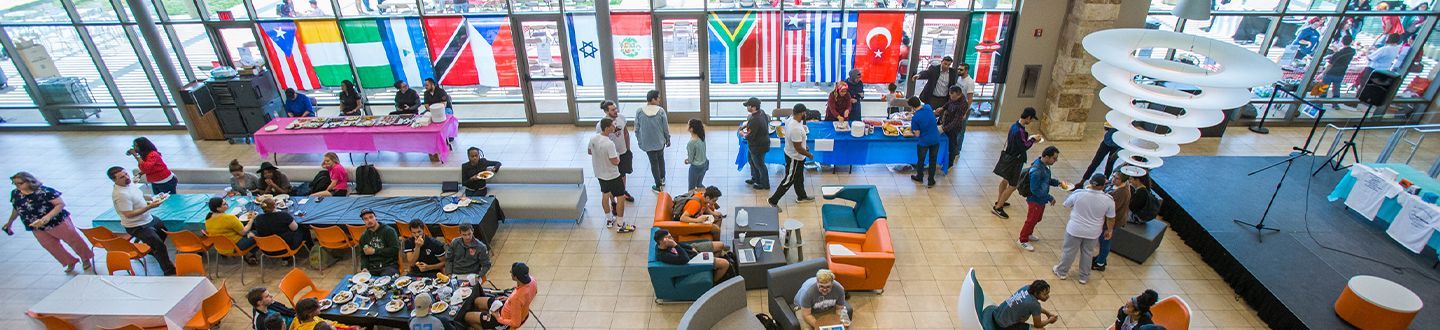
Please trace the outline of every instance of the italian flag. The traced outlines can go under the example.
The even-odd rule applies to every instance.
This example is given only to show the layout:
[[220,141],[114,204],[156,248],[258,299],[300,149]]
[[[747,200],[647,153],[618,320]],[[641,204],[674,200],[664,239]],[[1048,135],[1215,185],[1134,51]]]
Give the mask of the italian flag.
[[345,42],[351,53],[358,76],[360,86],[367,89],[382,88],[387,88],[393,85],[396,80],[391,68],[385,48],[382,42],[377,20],[373,19],[340,20],[340,26],[343,30],[345,35]]

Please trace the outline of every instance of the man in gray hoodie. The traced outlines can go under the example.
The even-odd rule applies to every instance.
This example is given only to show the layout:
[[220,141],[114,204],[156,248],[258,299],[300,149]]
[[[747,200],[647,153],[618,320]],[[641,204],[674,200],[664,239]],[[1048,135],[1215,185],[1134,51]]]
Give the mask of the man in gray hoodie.
[[670,146],[670,134],[668,124],[668,115],[665,109],[659,106],[661,99],[659,91],[653,89],[647,93],[647,104],[636,112],[635,116],[636,134],[639,148],[646,152],[650,164],[652,176],[655,182],[651,189],[657,193],[662,191],[665,181],[665,170],[664,149]]

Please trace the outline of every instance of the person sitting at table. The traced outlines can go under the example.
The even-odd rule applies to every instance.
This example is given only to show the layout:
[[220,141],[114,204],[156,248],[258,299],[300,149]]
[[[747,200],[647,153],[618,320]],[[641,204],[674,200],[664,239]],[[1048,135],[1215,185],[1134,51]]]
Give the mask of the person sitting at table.
[[257,330],[274,328],[265,325],[268,319],[273,317],[282,322],[282,326],[291,322],[296,315],[294,310],[275,300],[273,296],[265,286],[251,288],[246,295],[246,298],[252,307],[253,321],[252,327]]
[[409,222],[409,229],[412,235],[410,239],[404,241],[404,250],[407,260],[413,263],[407,275],[418,277],[434,278],[445,266],[446,246],[440,240],[430,237],[425,230],[426,226],[420,219],[415,219]]
[[[998,304],[993,314],[993,320],[1000,330],[1013,329],[1043,328],[1058,321],[1058,315],[1042,307],[1041,302],[1047,301],[1050,296],[1050,286],[1045,280],[1037,280],[1021,288],[1011,296]],[[1033,322],[1029,325],[1025,324],[1027,319]]]
[[[244,250],[248,249],[256,244],[254,239],[246,235],[250,232],[254,221],[242,225],[241,221],[234,215],[228,213],[230,206],[223,197],[212,197],[207,203],[209,211],[205,219],[205,235],[223,237],[235,243],[239,249]],[[247,254],[242,258],[247,264],[254,265],[258,263],[257,257],[252,254]],[[230,254],[234,251],[222,250],[222,253]],[[253,217],[257,215],[253,212],[249,212],[248,216]]]
[[1150,309],[1158,300],[1158,293],[1152,290],[1147,289],[1139,295],[1131,298],[1118,310],[1113,329],[1120,330],[1135,330],[1142,326],[1153,324],[1152,315]]
[[480,172],[490,171],[493,174],[498,172],[502,164],[501,162],[489,160],[484,157],[482,151],[476,147],[470,147],[467,151],[467,162],[462,164],[461,181],[465,188],[465,195],[475,197],[488,195],[488,189],[486,186],[488,180],[480,178]]
[[230,182],[230,190],[226,196],[246,196],[251,195],[256,191],[261,189],[259,177],[254,174],[246,173],[243,166],[238,161],[238,159],[232,159],[228,166],[229,171],[231,175]]
[[289,328],[291,330],[335,330],[333,322],[319,317],[320,311],[318,300],[314,298],[305,298],[296,303],[295,309],[297,316]]
[[444,111],[451,108],[451,99],[447,92],[437,84],[434,78],[426,78],[423,83],[425,90],[423,96],[423,109],[429,111]]
[[[815,276],[805,282],[795,298],[796,303],[800,310],[798,314],[801,319],[812,328],[819,328],[830,324],[821,324],[816,314],[839,313],[837,308],[844,308],[849,315],[853,316],[853,308],[846,299],[846,292],[844,288],[835,278],[833,272],[827,269],[819,269]],[[848,327],[848,320],[840,320],[845,323]]]
[[444,273],[453,277],[472,274],[484,277],[492,266],[488,246],[475,237],[473,227],[469,224],[460,224],[459,229],[460,235],[448,244],[444,257]]
[[286,324],[284,318],[277,314],[276,314],[265,317],[261,324],[256,326],[255,330],[286,330],[288,326]]
[[310,194],[310,196],[319,197],[333,196],[342,197],[348,195],[348,173],[344,166],[341,164],[337,154],[333,152],[326,152],[324,156],[321,166],[327,171],[330,181],[329,185],[322,190],[316,191]]
[[352,81],[348,80],[342,80],[341,85],[341,91],[338,95],[340,102],[340,116],[356,116],[363,115],[363,110],[362,106],[364,102],[362,95],[358,91]]
[[263,211],[251,221],[250,237],[257,237],[277,235],[283,239],[291,249],[298,249],[307,240],[305,232],[300,230],[298,224],[290,213],[276,210],[278,201],[274,198],[262,198],[257,198],[256,202]]
[[284,109],[289,117],[313,117],[316,115],[314,107],[316,103],[314,99],[304,94],[296,92],[293,88],[287,88],[285,91]]
[[396,110],[389,115],[402,115],[406,114],[413,115],[418,113],[420,106],[420,96],[412,89],[408,85],[405,81],[401,80],[395,82],[394,86],[397,90],[394,101]]
[[700,241],[688,243],[677,243],[668,230],[661,229],[654,232],[654,239],[656,243],[656,259],[664,263],[676,265],[685,265],[690,263],[691,259],[702,252],[710,252],[714,254],[713,282],[718,283],[724,279],[730,268],[729,260],[719,257],[729,249],[721,242],[713,241]]
[[465,322],[473,327],[478,327],[482,329],[497,329],[503,327],[512,329],[520,327],[528,317],[528,312],[531,304],[538,291],[538,285],[535,280],[530,274],[529,268],[524,262],[514,262],[511,269],[512,280],[517,284],[508,295],[489,296],[481,294],[482,290],[473,290],[470,306],[462,306],[461,313]]
[[373,210],[365,209],[360,214],[366,228],[360,238],[359,244],[362,248],[363,256],[361,260],[362,271],[367,271],[374,276],[385,276],[398,274],[398,254],[401,242],[394,228],[380,225]]
[[263,162],[260,166],[259,174],[260,180],[260,184],[254,192],[256,194],[264,194],[277,195],[288,194],[292,192],[293,188],[287,176],[275,166],[269,162]]
[[724,215],[716,210],[717,202],[721,195],[720,190],[714,186],[710,186],[703,189],[695,189],[690,193],[691,197],[686,201],[681,213],[678,218],[679,221],[689,223],[706,223],[707,219],[712,227],[712,237],[720,238],[721,223]]

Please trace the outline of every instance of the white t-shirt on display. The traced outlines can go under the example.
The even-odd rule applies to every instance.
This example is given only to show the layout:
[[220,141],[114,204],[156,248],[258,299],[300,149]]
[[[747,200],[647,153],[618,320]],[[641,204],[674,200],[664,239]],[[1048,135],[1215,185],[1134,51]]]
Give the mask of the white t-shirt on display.
[[802,145],[807,141],[808,135],[808,128],[804,123],[797,121],[791,118],[785,120],[784,124],[785,134],[785,142],[783,148],[784,152],[789,158],[798,160],[806,158],[795,148],[794,143],[799,141]]
[[593,169],[597,178],[603,180],[610,180],[620,177],[619,166],[611,163],[610,159],[620,157],[615,145],[610,138],[604,135],[595,135],[590,140],[588,146],[589,153],[591,153]]
[[1397,242],[1416,253],[1421,253],[1433,234],[1440,225],[1440,205],[1424,202],[1420,197],[1409,194],[1401,194],[1398,198],[1401,209],[1394,220],[1386,231]]
[[1395,197],[1404,190],[1398,183],[1379,176],[1370,168],[1358,165],[1352,168],[1350,174],[1356,178],[1354,186],[1346,198],[1345,205],[1359,213],[1367,219],[1373,221],[1386,198]]
[[1105,218],[1115,218],[1115,207],[1113,199],[1107,194],[1098,190],[1082,189],[1070,194],[1062,204],[1066,207],[1071,208],[1070,218],[1066,225],[1066,233],[1072,236],[1088,239],[1095,239],[1100,237],[1103,233]]
[[[133,183],[127,186],[113,186],[112,193],[112,200],[117,214],[134,210],[145,208],[148,204],[144,197],[143,193],[140,189],[141,184]],[[142,226],[148,224],[153,220],[148,211],[132,218],[121,216],[121,225],[127,228],[133,228]]]

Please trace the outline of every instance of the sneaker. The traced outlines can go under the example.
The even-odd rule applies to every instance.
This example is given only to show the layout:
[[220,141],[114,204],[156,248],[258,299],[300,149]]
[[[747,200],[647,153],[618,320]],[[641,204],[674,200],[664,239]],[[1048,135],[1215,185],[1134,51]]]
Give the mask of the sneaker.
[[1007,213],[1001,208],[992,208],[992,214],[994,214],[998,217],[1002,219],[1008,219],[1009,217]]
[[933,178],[926,184],[927,188],[932,188],[936,185],[936,181],[933,180]]
[[909,177],[912,181],[919,182],[924,182],[923,177],[921,177],[917,175],[913,175]]
[[1030,235],[1028,238],[1029,241],[1036,241],[1040,240],[1037,236],[1033,235]]
[[1034,252],[1035,248],[1030,243],[1026,242],[1018,242],[1017,240],[1017,245],[1021,248],[1025,250],[1030,252]]
[[628,193],[624,195],[625,200],[628,202],[635,202],[635,198],[631,195]]
[[769,190],[770,188],[769,186],[753,185],[751,187],[752,189],[761,190]]
[[1092,270],[1104,272],[1107,266],[1103,263],[1096,262],[1092,257],[1092,266],[1091,268]]
[[806,197],[808,198],[797,198],[796,203],[799,204],[814,202],[816,198],[810,197]]
[[652,185],[652,191],[658,194],[658,193],[662,192],[662,190],[661,186],[657,185]]
[[746,184],[753,185],[755,184],[754,180],[748,179],[744,181]]
[[1052,267],[1052,273],[1056,275],[1060,280],[1065,280],[1069,277],[1067,275],[1060,272],[1058,268],[1059,267]]
[[629,224],[625,224],[621,226],[620,226],[616,233],[630,233],[636,231],[636,227],[633,225]]
[[1088,280],[1086,279],[1077,279],[1078,283],[1083,285],[1088,283]]
[[769,206],[777,209],[777,213],[780,212],[784,212],[779,208],[778,204],[772,202],[767,204],[769,205]]
[[1002,204],[1002,208],[1008,207],[1012,205],[1010,204],[1012,203],[1006,202]]

